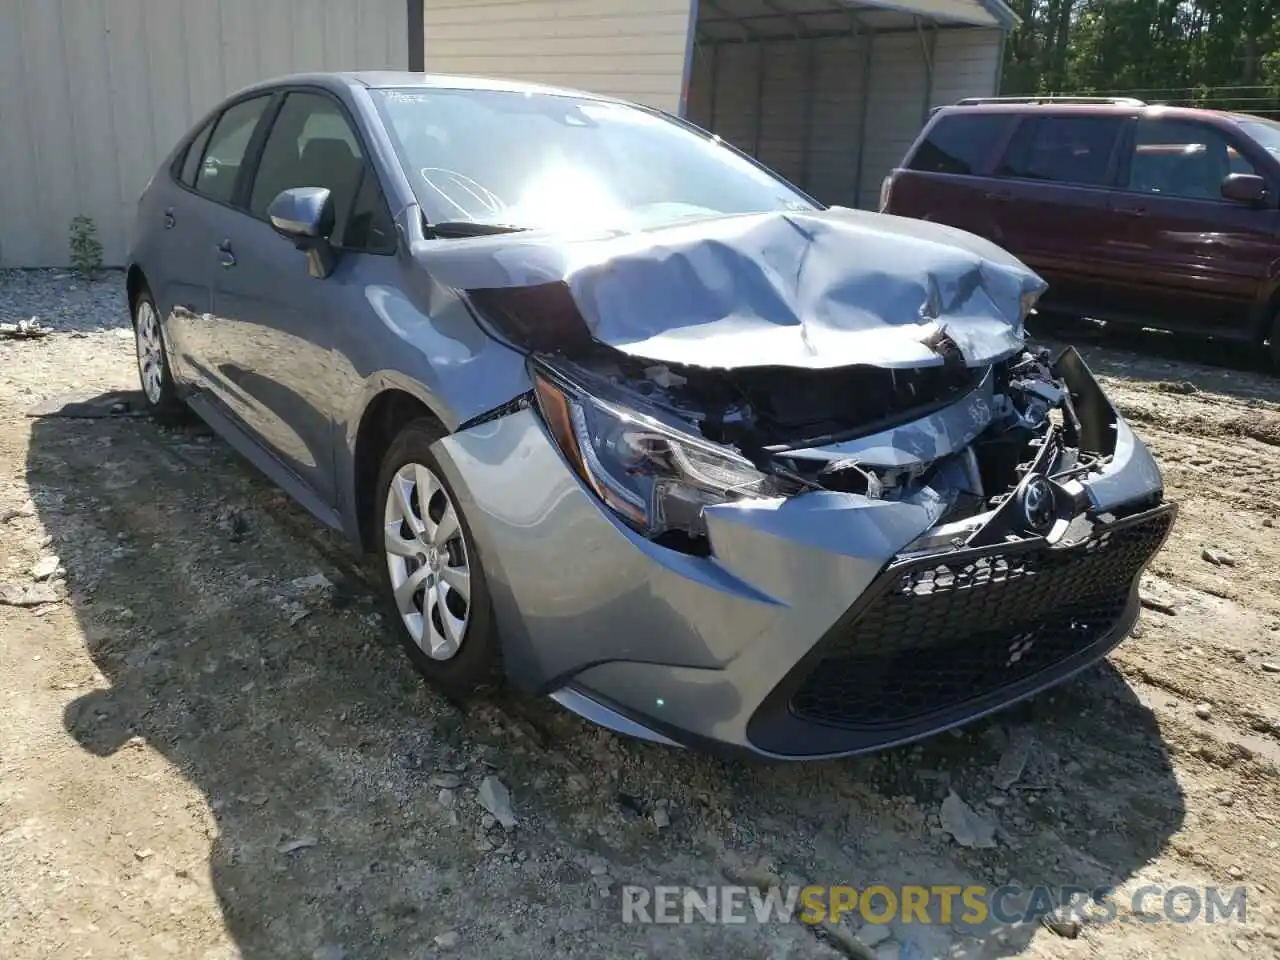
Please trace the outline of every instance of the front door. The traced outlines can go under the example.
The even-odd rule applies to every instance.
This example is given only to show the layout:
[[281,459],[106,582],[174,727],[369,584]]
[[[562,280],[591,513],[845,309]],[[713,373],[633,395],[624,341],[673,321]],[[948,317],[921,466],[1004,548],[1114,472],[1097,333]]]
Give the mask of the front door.
[[1215,126],[1195,121],[1144,118],[1137,123],[1134,148],[1120,189],[1112,199],[1121,227],[1113,244],[1113,253],[1130,278],[1124,297],[1127,311],[1156,318],[1169,328],[1248,335],[1251,331],[1251,307],[1269,280],[1271,265],[1276,253],[1277,212],[1271,204],[1255,206],[1225,199],[1220,192],[1223,179],[1230,173],[1258,173],[1245,154]]
[[1045,302],[1086,313],[1096,312],[1107,300],[1112,278],[1104,250],[1105,239],[1112,228],[1109,201],[1117,151],[1125,121],[1124,115],[1087,113],[1055,114],[1038,112],[1023,118],[1011,137],[991,179],[988,199],[997,231],[996,242],[1018,255],[1050,283]]
[[[368,312],[363,283],[374,273],[386,283],[396,237],[374,172],[365,161],[359,137],[338,101],[323,92],[299,89],[287,93],[264,143],[261,159],[246,195],[246,210],[226,213],[219,247],[223,265],[215,277],[214,307],[221,332],[218,373],[237,400],[236,414],[247,430],[327,505],[335,506],[333,401],[350,377],[342,351],[333,349],[350,334],[340,326],[358,323]],[[280,191],[296,187],[328,188],[335,211],[335,227],[330,239],[336,251],[336,269],[324,279],[309,276],[305,254],[271,228],[266,211]]]

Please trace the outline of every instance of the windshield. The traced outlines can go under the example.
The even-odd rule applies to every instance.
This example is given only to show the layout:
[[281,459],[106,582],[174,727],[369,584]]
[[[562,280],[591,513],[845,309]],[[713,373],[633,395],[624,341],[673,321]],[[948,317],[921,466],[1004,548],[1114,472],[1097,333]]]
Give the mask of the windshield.
[[691,218],[770,211],[814,209],[814,204],[793,188],[728,147],[660,115],[636,107],[567,96],[501,91],[409,88],[371,91],[394,139],[412,185],[429,222],[459,221],[554,229],[639,229]]
[[1262,119],[1239,120],[1239,127],[1260,145],[1264,149],[1276,156],[1280,156],[1280,124]]

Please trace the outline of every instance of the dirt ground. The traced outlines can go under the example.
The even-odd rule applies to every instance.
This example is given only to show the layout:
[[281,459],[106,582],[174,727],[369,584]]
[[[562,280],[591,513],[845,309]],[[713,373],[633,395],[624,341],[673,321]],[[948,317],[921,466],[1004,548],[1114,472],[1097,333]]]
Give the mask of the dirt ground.
[[[1202,958],[1280,955],[1280,528],[1280,384],[1245,350],[1205,359],[1207,346],[1159,336],[1073,331],[1092,367],[1157,455],[1181,517],[1143,586],[1151,603],[1135,633],[1106,662],[1054,693],[961,732],[867,759],[800,765],[733,763],[619,739],[543,703],[512,694],[460,711],[423,686],[401,654],[349,552],[204,429],[160,429],[143,418],[45,419],[25,415],[41,399],[135,387],[131,340],[120,316],[104,330],[0,343],[0,583],[16,599],[44,559],[54,603],[0,607],[0,957],[160,958],[669,957],[781,958],[858,957]],[[1246,887],[1246,919],[1182,924],[1120,912],[1116,923],[1086,922],[1075,940],[1040,925],[898,925],[870,950],[804,924],[663,926],[622,923],[619,894],[624,884],[705,884],[777,875],[785,882],[1046,884]],[[964,848],[939,826],[940,805],[952,789],[999,829],[993,849]],[[486,820],[476,790],[487,775],[508,786],[517,824],[508,832]],[[1009,744],[1032,742],[1026,766],[1010,788],[995,786]]]

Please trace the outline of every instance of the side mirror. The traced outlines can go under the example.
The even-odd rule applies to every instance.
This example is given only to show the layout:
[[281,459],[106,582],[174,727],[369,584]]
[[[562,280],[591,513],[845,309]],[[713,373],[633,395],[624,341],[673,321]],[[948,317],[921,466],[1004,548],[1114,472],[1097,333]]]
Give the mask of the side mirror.
[[1252,174],[1232,173],[1225,177],[1221,185],[1221,194],[1225,199],[1246,204],[1259,204],[1267,198],[1267,189],[1265,180],[1260,176]]
[[267,214],[273,228],[282,236],[292,241],[296,248],[307,252],[308,270],[312,277],[325,278],[332,273],[335,262],[334,252],[329,242],[335,222],[332,198],[329,189],[316,187],[297,187],[284,190],[268,206]]

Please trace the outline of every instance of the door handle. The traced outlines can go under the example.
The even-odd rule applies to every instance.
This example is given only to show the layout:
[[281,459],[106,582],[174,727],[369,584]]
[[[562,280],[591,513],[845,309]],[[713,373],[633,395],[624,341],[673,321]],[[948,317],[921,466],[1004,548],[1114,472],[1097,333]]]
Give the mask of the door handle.
[[232,250],[230,239],[225,239],[217,245],[220,263],[225,268],[230,268],[236,264],[236,259]]
[[1146,208],[1136,207],[1121,207],[1116,211],[1125,216],[1133,218],[1139,218],[1144,217],[1148,214]]
[[176,219],[174,213],[173,208],[169,208],[164,211],[163,217],[164,227],[166,229],[172,229],[176,224]]
[[987,201],[1004,202],[1011,200],[1012,196],[1010,193],[1001,191],[994,191],[985,193],[984,197]]

